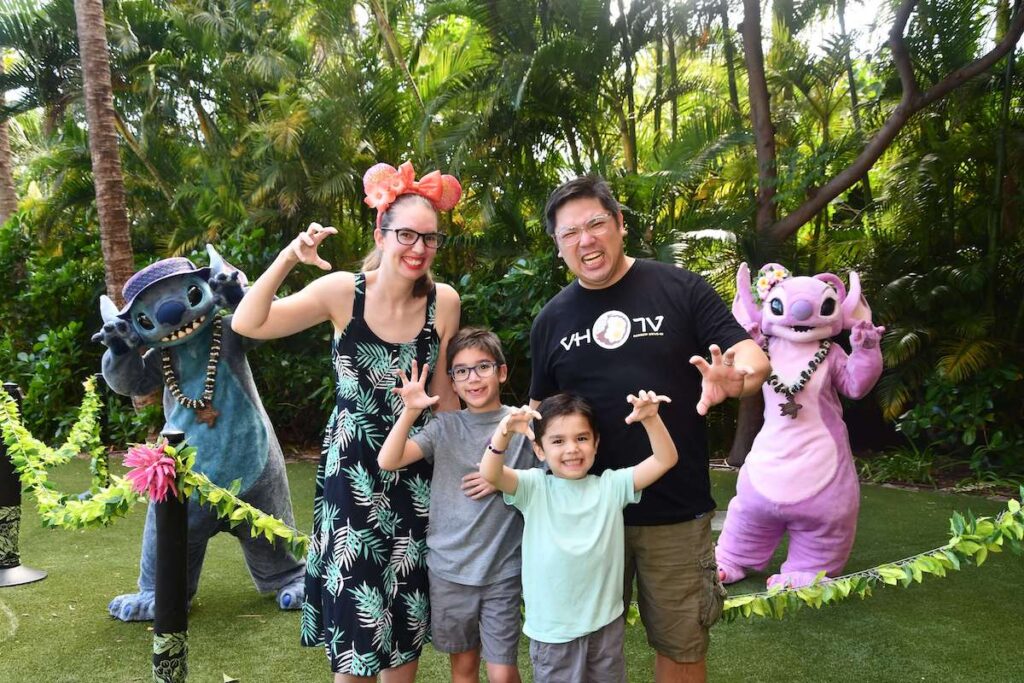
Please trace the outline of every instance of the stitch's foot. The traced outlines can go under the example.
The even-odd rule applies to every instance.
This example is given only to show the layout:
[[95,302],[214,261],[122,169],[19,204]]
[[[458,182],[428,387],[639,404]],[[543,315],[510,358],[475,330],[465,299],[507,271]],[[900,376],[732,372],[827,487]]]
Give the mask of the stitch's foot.
[[742,580],[746,577],[746,573],[740,568],[724,563],[720,559],[717,561],[718,567],[718,574],[720,581],[724,584],[731,584]]
[[809,572],[793,571],[772,575],[767,580],[767,587],[770,589],[778,585],[791,588],[800,588],[812,584],[818,575],[818,572]]
[[304,579],[301,578],[277,590],[277,601],[280,608],[284,610],[297,610],[301,608],[304,600]]
[[155,605],[155,595],[153,591],[143,591],[138,593],[121,595],[114,598],[108,605],[108,610],[111,616],[124,622],[139,621],[152,621],[154,617]]

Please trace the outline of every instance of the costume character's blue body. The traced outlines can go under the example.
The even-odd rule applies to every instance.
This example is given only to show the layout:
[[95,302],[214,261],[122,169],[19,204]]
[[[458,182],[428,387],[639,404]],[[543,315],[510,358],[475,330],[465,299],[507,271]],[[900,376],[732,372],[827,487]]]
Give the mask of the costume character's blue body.
[[[208,246],[212,266],[200,270],[184,258],[164,259],[137,272],[124,286],[125,308],[119,312],[107,296],[101,299],[104,327],[94,338],[108,346],[102,361],[103,376],[113,390],[123,395],[146,395],[164,386],[163,403],[167,428],[182,430],[188,443],[198,449],[194,468],[225,489],[240,479],[240,498],[294,527],[288,482],[281,449],[255,387],[244,352],[253,341],[232,332],[229,317],[220,318],[221,308],[234,308],[244,294],[245,278]],[[230,529],[227,521],[218,519],[214,511],[192,499],[189,503],[189,598],[195,595],[208,540],[219,531],[228,530],[239,539],[253,581],[260,592],[276,591],[280,608],[297,610],[302,604],[304,563],[294,560],[282,545],[251,537],[246,524]],[[111,615],[126,622],[153,619],[156,545],[154,509],[150,504],[144,528],[138,593],[117,596],[109,605]],[[142,356],[137,348],[150,349]]]

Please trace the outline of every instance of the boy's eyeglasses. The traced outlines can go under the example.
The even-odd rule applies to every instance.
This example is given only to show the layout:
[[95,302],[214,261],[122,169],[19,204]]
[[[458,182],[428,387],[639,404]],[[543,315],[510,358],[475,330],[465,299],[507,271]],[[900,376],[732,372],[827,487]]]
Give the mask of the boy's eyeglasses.
[[457,366],[449,370],[449,374],[455,382],[462,382],[466,381],[470,378],[470,374],[475,371],[479,379],[484,379],[493,375],[499,364],[491,361],[485,361],[472,366]]
[[422,239],[426,248],[433,249],[437,249],[443,246],[447,239],[447,235],[439,232],[430,232],[422,233],[410,228],[381,228],[382,232],[390,231],[395,233],[397,241],[401,244],[407,246],[412,246],[420,239]]
[[606,233],[613,223],[611,214],[607,213],[602,213],[592,217],[580,225],[567,226],[559,230],[556,234],[558,241],[564,245],[574,245],[578,243],[582,237],[583,233],[587,232],[593,236],[600,236]]

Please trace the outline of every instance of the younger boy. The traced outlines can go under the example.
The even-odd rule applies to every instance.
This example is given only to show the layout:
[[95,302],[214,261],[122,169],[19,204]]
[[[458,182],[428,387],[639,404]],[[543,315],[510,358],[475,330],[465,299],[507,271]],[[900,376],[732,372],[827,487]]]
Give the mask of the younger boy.
[[[449,341],[447,349],[448,370],[456,393],[467,406],[463,411],[438,413],[421,431],[409,438],[409,432],[419,414],[439,399],[426,394],[427,367],[419,371],[414,360],[410,379],[401,374],[402,387],[392,390],[402,398],[405,406],[379,453],[378,462],[382,469],[396,470],[422,458],[434,464],[427,540],[433,644],[438,651],[449,653],[453,682],[478,681],[481,652],[487,664],[488,679],[494,682],[519,683],[517,661],[520,626],[521,566],[520,550],[523,518],[489,490],[472,497],[474,475],[478,475],[479,455],[496,427],[514,409],[500,404],[500,387],[508,375],[499,339],[491,331],[464,327]],[[505,440],[505,456],[518,467],[529,468],[533,462],[529,441],[520,434]]]
[[[484,478],[505,493],[505,501],[524,512],[525,524],[522,547],[523,592],[526,605],[525,634],[531,638],[530,651],[535,680],[547,683],[625,683],[623,595],[624,551],[623,507],[640,500],[640,491],[656,481],[677,462],[677,450],[658,412],[658,403],[671,400],[654,392],[642,391],[625,399],[633,408],[625,419],[627,424],[640,423],[646,431],[654,453],[634,467],[605,471],[600,477],[587,474],[594,462],[598,441],[592,410],[582,398],[560,393],[543,401],[536,412],[525,405],[502,419],[486,448],[480,468]],[[534,419],[535,454],[551,468],[549,477],[541,469],[518,470],[503,465],[503,454],[515,433],[534,437],[528,421]]]

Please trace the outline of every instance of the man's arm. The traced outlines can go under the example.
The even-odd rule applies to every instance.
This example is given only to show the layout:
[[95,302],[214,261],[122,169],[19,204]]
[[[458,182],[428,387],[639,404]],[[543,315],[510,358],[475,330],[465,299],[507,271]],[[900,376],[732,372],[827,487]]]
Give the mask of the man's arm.
[[726,357],[731,352],[734,359],[734,367],[747,367],[751,371],[744,376],[742,389],[738,397],[744,397],[757,393],[769,375],[771,370],[770,362],[765,352],[755,341],[748,339],[739,342],[730,347],[726,352]]

